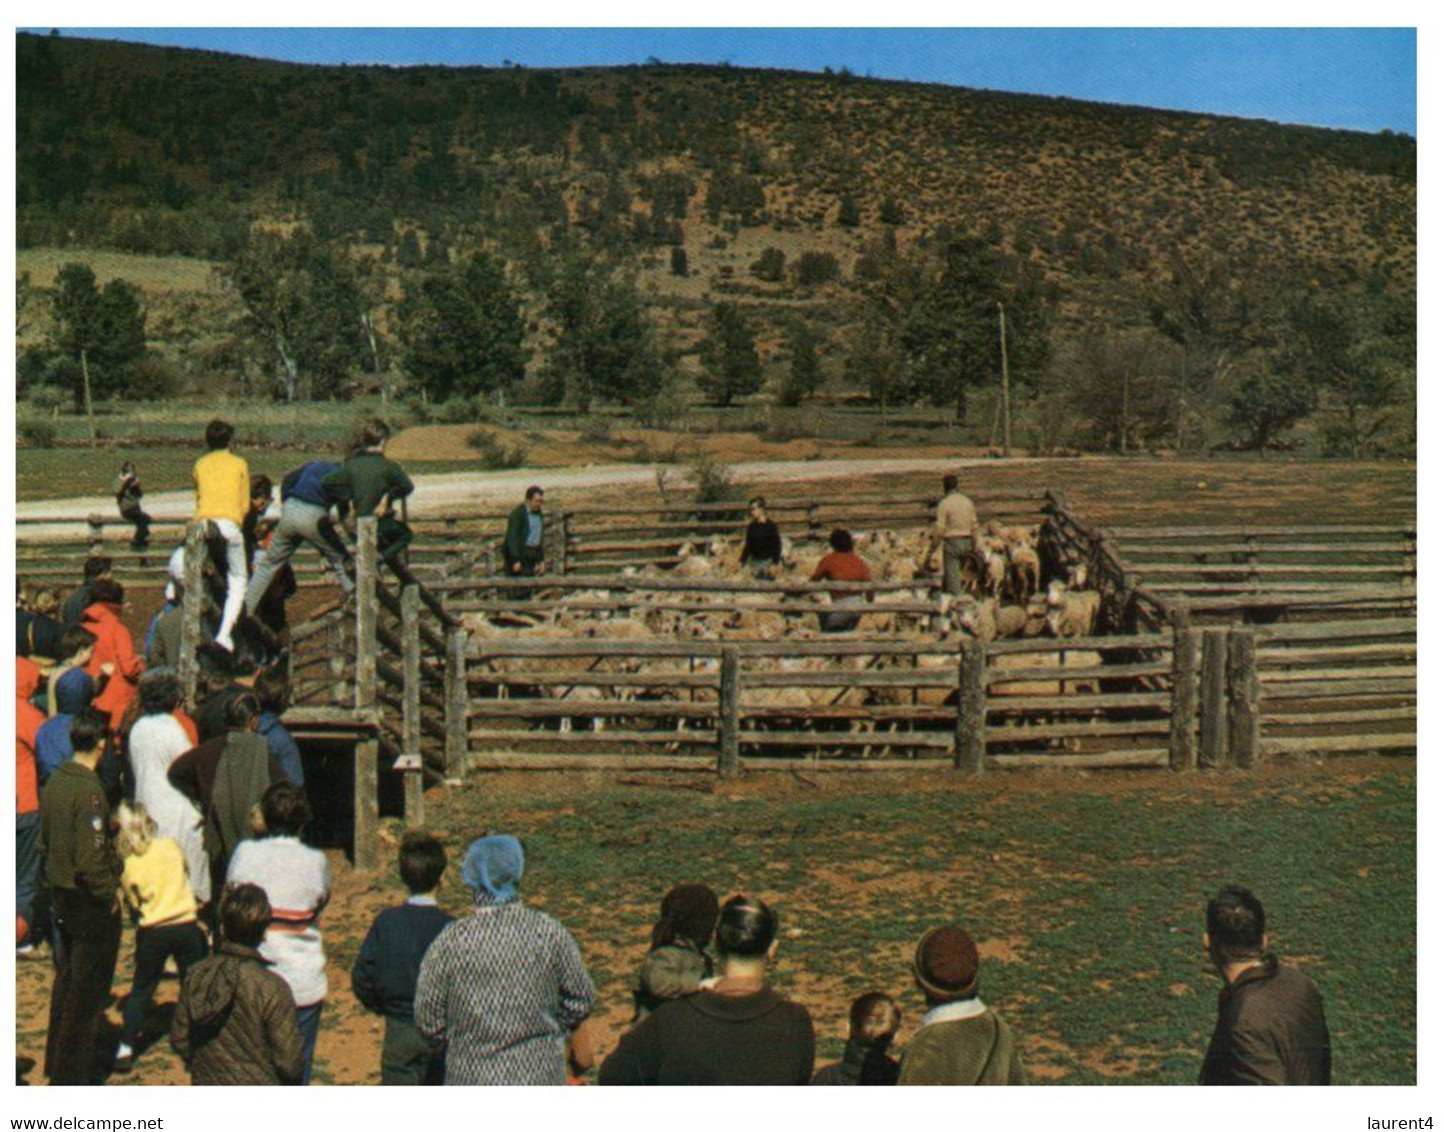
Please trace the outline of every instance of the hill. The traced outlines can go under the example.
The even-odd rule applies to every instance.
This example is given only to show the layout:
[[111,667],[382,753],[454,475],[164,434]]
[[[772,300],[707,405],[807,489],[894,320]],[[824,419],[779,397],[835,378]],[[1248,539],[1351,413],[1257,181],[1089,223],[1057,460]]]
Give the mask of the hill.
[[1368,288],[1412,304],[1416,283],[1415,139],[978,90],[824,74],[668,65],[566,70],[299,66],[175,48],[17,35],[17,243],[21,249],[109,250],[226,260],[242,249],[254,227],[296,228],[364,252],[389,279],[377,325],[387,331],[407,273],[481,246],[498,252],[526,297],[534,337],[540,297],[560,256],[582,248],[636,275],[645,304],[674,355],[694,351],[708,304],[730,298],[757,321],[764,363],[783,356],[784,326],[800,317],[820,332],[824,362],[838,370],[859,294],[879,257],[951,231],[968,231],[1035,279],[1051,307],[1055,336],[1150,326],[1150,300],[1173,263],[1206,254],[1279,297]]

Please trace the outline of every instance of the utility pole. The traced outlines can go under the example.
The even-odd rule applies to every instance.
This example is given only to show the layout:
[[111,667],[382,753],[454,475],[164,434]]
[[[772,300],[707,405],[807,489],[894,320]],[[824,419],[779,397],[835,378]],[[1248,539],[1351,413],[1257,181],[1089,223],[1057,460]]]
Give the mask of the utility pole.
[[1184,441],[1184,423],[1186,412],[1187,384],[1187,351],[1186,344],[1180,343],[1181,353],[1180,381],[1178,405],[1177,439],[1176,446],[1178,454],[1182,456]]
[[97,439],[94,417],[90,375],[89,372],[87,351],[83,346],[80,352],[80,359],[83,383],[84,403],[87,417],[90,443],[94,445]]
[[999,324],[1001,359],[1001,384],[1003,427],[1003,453],[1005,457],[1010,456],[1011,444],[1011,411],[1005,311],[1003,302],[997,302]]

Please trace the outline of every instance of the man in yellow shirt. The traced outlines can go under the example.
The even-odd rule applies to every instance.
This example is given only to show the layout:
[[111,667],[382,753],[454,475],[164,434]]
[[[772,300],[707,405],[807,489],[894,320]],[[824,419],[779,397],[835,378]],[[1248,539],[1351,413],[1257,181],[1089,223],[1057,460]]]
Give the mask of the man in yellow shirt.
[[214,642],[228,651],[233,650],[232,632],[243,607],[248,575],[242,526],[250,507],[250,474],[246,461],[229,451],[234,434],[233,425],[219,419],[209,422],[205,436],[208,454],[195,462],[194,471],[197,496],[194,522],[210,522],[226,543],[227,588],[221,623]]
[[975,544],[977,522],[976,511],[971,500],[958,490],[958,477],[950,474],[943,477],[943,497],[937,505],[936,523],[920,565],[929,568],[936,549],[941,545],[943,551],[944,591],[955,596],[962,592],[962,566]]

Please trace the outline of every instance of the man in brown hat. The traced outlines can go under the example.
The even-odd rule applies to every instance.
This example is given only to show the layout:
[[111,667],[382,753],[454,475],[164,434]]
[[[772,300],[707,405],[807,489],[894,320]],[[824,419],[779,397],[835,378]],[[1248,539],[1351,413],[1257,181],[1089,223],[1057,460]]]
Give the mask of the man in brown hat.
[[973,938],[961,928],[950,926],[930,929],[919,941],[913,964],[915,981],[930,1007],[902,1057],[898,1085],[1018,1085],[1027,1083],[1015,1039],[1010,1027],[978,997],[979,956]]

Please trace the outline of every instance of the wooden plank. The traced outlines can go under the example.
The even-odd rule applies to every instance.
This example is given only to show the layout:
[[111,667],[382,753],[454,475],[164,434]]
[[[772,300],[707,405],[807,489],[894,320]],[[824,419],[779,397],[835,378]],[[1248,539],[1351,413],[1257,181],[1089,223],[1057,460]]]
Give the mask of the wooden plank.
[[925,590],[936,587],[937,579],[923,579],[907,582],[853,582],[831,581],[814,583],[804,580],[760,581],[701,579],[610,574],[573,574],[565,577],[557,576],[504,578],[494,577],[440,582],[431,588],[438,596],[499,587],[511,590],[546,590],[591,589],[629,592],[664,591],[711,593],[723,592],[775,594],[889,593]]
[[201,642],[201,623],[204,598],[203,566],[206,556],[205,523],[194,523],[187,532],[183,559],[184,569],[180,655],[177,659],[177,667],[185,704],[188,710],[194,711],[198,705],[197,688],[199,671],[196,651]]
[[465,762],[468,748],[467,725],[469,697],[466,648],[467,634],[458,625],[448,625],[446,629],[445,704],[446,741],[445,746],[445,772],[448,777],[458,777]]
[[1169,751],[1163,747],[1129,751],[1082,754],[997,754],[989,757],[989,766],[999,769],[1094,769],[1161,768],[1169,766]]
[[352,847],[354,865],[359,870],[367,871],[377,868],[379,852],[379,745],[376,739],[368,739],[356,744],[354,751],[354,791],[353,806],[354,814]]
[[1228,634],[1229,754],[1233,764],[1243,769],[1251,769],[1257,759],[1260,727],[1260,686],[1256,664],[1255,636],[1250,629],[1234,628]]
[[1160,661],[1137,664],[1095,665],[1072,667],[1060,665],[1054,666],[1042,666],[1011,670],[988,669],[988,682],[990,686],[1002,685],[1012,683],[1050,681],[1072,682],[1081,680],[1088,681],[1146,676],[1163,676],[1171,673],[1171,663]]
[[1339,620],[1319,622],[1283,623],[1255,627],[1258,642],[1313,640],[1337,641],[1386,637],[1407,637],[1414,640],[1417,630],[1417,619],[1413,617],[1392,617],[1375,619]]
[[355,701],[358,708],[369,706],[376,701],[377,677],[376,661],[378,605],[378,560],[376,519],[364,516],[357,521],[357,547],[355,557],[356,579],[355,684]]
[[1201,713],[1198,762],[1203,769],[1216,769],[1225,765],[1227,734],[1226,670],[1227,654],[1227,629],[1208,629],[1203,631],[1199,694]]
[[1262,724],[1269,727],[1327,727],[1370,722],[1411,722],[1417,720],[1417,705],[1411,705],[1383,708],[1352,709],[1298,712],[1274,712],[1261,715]]
[[985,726],[986,712],[987,661],[985,647],[976,640],[964,639],[959,654],[958,685],[959,691],[953,748],[954,768],[961,773],[976,775],[983,773],[987,733]]
[[1289,564],[1236,564],[1160,563],[1145,565],[1129,559],[1128,566],[1151,575],[1196,575],[1204,578],[1229,575],[1262,576],[1296,575],[1323,576],[1393,575],[1407,573],[1402,567],[1388,564],[1325,564],[1311,563]]
[[[1110,527],[1110,536],[1123,541],[1144,539],[1231,538],[1242,539],[1250,537],[1255,538],[1335,536],[1343,538],[1376,536],[1412,538],[1416,532],[1412,524],[1385,525],[1381,524],[1351,524],[1347,525],[1270,525],[1253,527],[1238,525],[1186,526],[1158,526],[1154,527],[1124,526]],[[1266,545],[1259,548],[1266,550]]]
[[717,685],[716,673],[616,673],[599,671],[594,669],[579,669],[567,674],[553,671],[518,671],[494,672],[472,669],[467,676],[469,685],[495,685],[507,687],[571,687],[580,686],[618,688],[622,687],[715,689]]
[[742,641],[700,640],[693,641],[603,640],[582,637],[558,640],[517,639],[508,641],[489,637],[478,641],[479,661],[501,658],[719,658],[724,647],[736,647],[742,657],[855,657],[876,656],[953,655],[956,646],[948,642],[898,640],[894,638],[802,639]]
[[607,754],[581,754],[574,752],[473,752],[468,757],[469,768],[480,771],[493,770],[692,771],[716,772],[716,760],[713,754],[684,755],[663,753]]
[[363,709],[333,705],[297,705],[287,709],[281,718],[289,730],[307,730],[314,727],[323,727],[333,730],[344,730],[363,731],[372,730],[379,724],[380,714],[374,707]]
[[1402,537],[1396,541],[1375,542],[1248,543],[1243,541],[1210,544],[1202,546],[1191,543],[1154,543],[1141,539],[1122,539],[1119,544],[1128,562],[1144,568],[1154,563],[1138,557],[1139,552],[1173,556],[1194,555],[1224,555],[1245,554],[1251,551],[1264,555],[1316,554],[1337,555],[1385,554],[1398,556],[1412,543]]
[[1200,663],[1201,631],[1187,627],[1186,615],[1176,616],[1174,624],[1174,647],[1171,698],[1170,767],[1176,771],[1193,771],[1197,765],[1197,748],[1196,739],[1199,667]]
[[1393,695],[1412,698],[1417,695],[1417,684],[1415,680],[1370,679],[1353,681],[1328,681],[1313,683],[1290,683],[1266,685],[1264,691],[1265,701],[1271,703],[1282,700],[1320,697],[1346,699],[1362,696]]
[[[1242,578],[1234,582],[1197,582],[1175,581],[1149,582],[1154,592],[1165,595],[1198,595],[1202,597],[1241,594],[1255,594],[1270,597],[1277,595],[1307,595],[1311,598],[1321,595],[1347,595],[1356,593],[1366,597],[1374,596],[1377,587],[1369,584],[1333,582],[1258,581]],[[1397,594],[1405,592],[1401,589],[1390,592]]]
[[472,744],[526,744],[549,742],[567,746],[586,744],[600,746],[654,745],[715,746],[720,738],[716,729],[688,729],[684,730],[662,729],[655,731],[577,731],[472,729],[467,733]]
[[[563,596],[549,601],[522,601],[462,599],[452,605],[457,612],[550,615],[560,611],[596,613],[624,612],[638,609],[683,612],[702,616],[757,612],[771,612],[801,616],[812,616],[829,608],[828,604],[820,601],[738,602],[733,595],[718,595],[717,601],[703,604],[693,601],[661,601],[645,596],[607,601],[590,599],[573,601]],[[889,614],[937,615],[939,608],[937,601],[883,601],[870,603],[865,608],[865,615],[875,616]]]
[[995,696],[988,698],[987,709],[989,715],[1025,712],[1075,712],[1079,711],[1154,708],[1162,710],[1173,708],[1174,698],[1170,691],[1139,693],[1064,694],[1033,696]]
[[[412,584],[404,587],[401,597],[403,702],[402,709],[402,750],[409,753],[421,752],[422,741],[421,596],[419,586]],[[406,818],[409,825],[416,826],[422,824],[419,812],[421,806],[420,775],[408,773],[406,785]],[[413,781],[416,787],[414,799],[412,793]]]
[[1140,650],[1147,649],[1172,650],[1172,632],[1166,631],[1157,633],[1071,638],[1039,638],[1024,640],[996,640],[988,645],[988,656],[1040,653],[1056,653],[1066,651],[1081,651]]
[[1096,737],[1100,736],[1169,735],[1171,730],[1171,720],[1164,718],[1159,719],[1116,721],[1083,720],[1055,723],[992,725],[985,730],[989,742],[1009,742],[1024,743],[1037,740]]
[[1361,665],[1356,666],[1329,668],[1318,667],[1283,670],[1267,669],[1262,676],[1263,682],[1269,686],[1305,681],[1348,680],[1379,678],[1394,678],[1417,677],[1417,667],[1413,665]]
[[1266,737],[1261,742],[1261,752],[1266,755],[1289,753],[1327,753],[1357,751],[1361,752],[1412,749],[1417,749],[1417,735],[1413,733],[1312,737]]
[[798,746],[840,749],[844,748],[923,747],[954,750],[954,738],[949,732],[875,732],[861,733],[834,731],[812,732],[754,730],[742,730],[739,734],[739,743],[751,746]]
[[740,751],[739,716],[741,700],[741,679],[740,656],[736,646],[723,648],[719,678],[718,711],[718,736],[719,742],[718,771],[723,778],[734,777],[738,774]]
[[1352,661],[1385,660],[1415,660],[1417,656],[1417,641],[1412,640],[1379,644],[1341,645],[1328,648],[1263,648],[1256,650],[1260,668],[1265,670],[1285,665],[1345,663]]
[[715,718],[721,709],[717,703],[691,703],[681,700],[661,702],[654,701],[547,698],[543,699],[512,699],[476,701],[469,706],[469,717],[473,719],[550,719],[583,717],[655,719],[688,718]]

